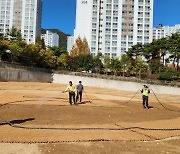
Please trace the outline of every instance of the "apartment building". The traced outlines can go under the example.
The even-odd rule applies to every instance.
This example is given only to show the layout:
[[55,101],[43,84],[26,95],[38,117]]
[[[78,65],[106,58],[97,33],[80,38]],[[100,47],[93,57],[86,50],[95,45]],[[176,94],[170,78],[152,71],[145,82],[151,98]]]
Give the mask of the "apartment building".
[[158,27],[153,29],[153,39],[156,40],[154,39],[159,39],[169,36],[173,35],[172,34],[180,32],[180,24],[179,24],[172,26],[164,26],[161,24],[160,23]]
[[35,43],[37,37],[40,36],[41,27],[41,23],[42,5],[42,0],[0,0],[0,33],[2,33],[5,35],[13,26],[19,30],[21,31],[22,37],[28,43]]
[[105,55],[112,57],[119,57],[133,45],[140,43],[143,44],[152,42],[153,26],[153,0],[76,0],[76,23],[74,33],[74,42],[77,37],[86,38],[88,42],[90,49],[92,55],[96,55],[98,52],[102,52],[104,56]]
[[75,43],[74,40],[74,36],[67,36],[67,50],[69,54],[72,48]]
[[47,48],[49,46],[50,47],[57,46],[58,48],[59,44],[59,35],[56,33],[50,32],[52,31],[47,30],[45,34],[41,34],[41,38],[45,40],[44,41]]

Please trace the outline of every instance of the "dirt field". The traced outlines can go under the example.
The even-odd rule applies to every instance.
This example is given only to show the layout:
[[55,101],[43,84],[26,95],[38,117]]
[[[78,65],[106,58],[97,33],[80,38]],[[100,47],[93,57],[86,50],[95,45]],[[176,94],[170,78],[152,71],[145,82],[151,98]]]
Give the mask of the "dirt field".
[[160,104],[153,93],[150,94],[149,99],[150,109],[142,109],[141,95],[139,91],[131,101],[128,101],[134,96],[135,92],[130,92],[107,89],[94,88],[90,87],[85,87],[85,93],[83,95],[83,102],[78,104],[78,106],[72,105],[71,107],[68,102],[68,93],[61,93],[66,87],[66,85],[53,84],[47,83],[34,83],[0,82],[0,153],[6,154],[11,153],[23,154],[36,153],[38,154],[55,153],[124,153],[131,154],[136,153],[140,154],[149,153],[171,153],[173,154],[180,153],[180,96],[166,95],[162,95],[156,94],[160,102]]

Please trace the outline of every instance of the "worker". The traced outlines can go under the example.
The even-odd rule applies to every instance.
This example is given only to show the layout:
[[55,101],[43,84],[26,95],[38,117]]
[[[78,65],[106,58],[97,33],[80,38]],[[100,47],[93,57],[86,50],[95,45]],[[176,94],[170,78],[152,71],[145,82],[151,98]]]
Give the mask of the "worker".
[[143,85],[144,87],[141,91],[141,92],[143,95],[142,96],[143,104],[143,108],[145,108],[149,109],[148,100],[148,96],[150,92],[150,90],[149,90],[147,85]]
[[78,86],[77,84],[77,89],[76,102],[78,101],[78,98],[80,103],[82,102],[82,93],[84,89],[84,88],[81,81],[80,80]]
[[63,92],[64,93],[65,92],[69,92],[69,102],[71,106],[72,104],[72,98],[75,105],[77,105],[75,98],[76,87],[72,84],[72,81],[69,81],[69,85],[67,87]]

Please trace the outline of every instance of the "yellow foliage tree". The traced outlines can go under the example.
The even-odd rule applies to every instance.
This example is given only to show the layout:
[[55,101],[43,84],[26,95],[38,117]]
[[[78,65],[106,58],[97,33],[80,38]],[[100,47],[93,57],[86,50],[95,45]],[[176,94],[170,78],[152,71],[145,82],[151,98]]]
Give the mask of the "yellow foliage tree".
[[87,40],[86,39],[85,37],[83,40],[79,37],[76,39],[76,43],[73,47],[71,51],[70,56],[74,57],[77,56],[81,56],[90,55],[90,51]]

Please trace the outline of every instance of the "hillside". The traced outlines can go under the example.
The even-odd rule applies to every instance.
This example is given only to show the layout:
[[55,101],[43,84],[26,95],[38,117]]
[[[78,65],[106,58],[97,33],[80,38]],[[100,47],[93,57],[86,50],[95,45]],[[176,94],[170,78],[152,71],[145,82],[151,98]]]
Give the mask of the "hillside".
[[64,33],[57,29],[44,29],[42,27],[41,32],[43,34],[47,33],[46,32],[46,30],[49,30],[53,32],[58,34],[59,36],[59,43],[60,47],[64,47],[63,46],[67,48],[67,36],[69,36],[69,35]]

